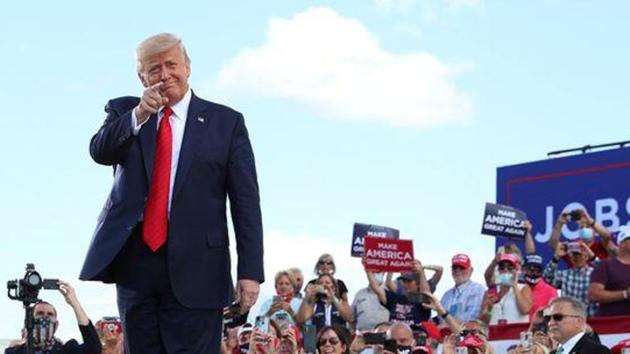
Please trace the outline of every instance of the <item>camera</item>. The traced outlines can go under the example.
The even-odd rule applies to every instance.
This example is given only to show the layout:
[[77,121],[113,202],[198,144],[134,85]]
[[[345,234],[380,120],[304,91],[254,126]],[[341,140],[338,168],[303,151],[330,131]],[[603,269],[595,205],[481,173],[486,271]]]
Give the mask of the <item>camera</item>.
[[233,328],[240,326],[246,323],[249,312],[242,314],[241,315],[240,304],[241,303],[235,302],[230,305],[224,308],[223,313],[223,319],[224,329]]
[[386,333],[374,333],[368,332],[363,334],[363,338],[366,345],[382,345],[384,344],[386,339],[385,334]]
[[320,285],[316,285],[315,289],[316,295],[315,294],[316,300],[317,301],[323,301],[327,300],[328,296],[328,295],[324,286]]
[[578,209],[574,210],[573,210],[568,213],[569,219],[572,221],[579,221],[582,216],[582,211]]
[[59,289],[59,279],[43,279],[39,273],[35,269],[35,265],[29,262],[26,266],[26,273],[22,279],[12,280],[7,282],[8,296],[11,299],[21,301],[26,305],[35,303],[39,301],[38,297],[40,289]]

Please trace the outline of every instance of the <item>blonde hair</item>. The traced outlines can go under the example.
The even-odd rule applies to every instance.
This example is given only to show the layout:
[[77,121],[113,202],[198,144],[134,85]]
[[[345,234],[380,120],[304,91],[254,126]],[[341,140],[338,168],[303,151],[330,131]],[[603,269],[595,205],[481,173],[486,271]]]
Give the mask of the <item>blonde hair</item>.
[[274,286],[277,285],[278,282],[281,277],[286,276],[289,281],[295,290],[297,283],[295,279],[295,278],[291,272],[287,270],[283,270],[276,273],[275,278]]
[[178,46],[184,57],[186,64],[190,66],[190,59],[184,46],[180,38],[173,34],[169,33],[160,33],[155,35],[154,35],[147,38],[140,43],[136,49],[137,71],[141,72],[143,67],[142,63],[147,58],[166,51],[176,46]]

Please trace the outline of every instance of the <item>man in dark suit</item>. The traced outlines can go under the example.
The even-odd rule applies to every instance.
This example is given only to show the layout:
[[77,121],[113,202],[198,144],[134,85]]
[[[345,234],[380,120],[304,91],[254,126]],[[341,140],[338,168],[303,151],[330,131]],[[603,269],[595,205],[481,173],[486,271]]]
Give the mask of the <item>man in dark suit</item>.
[[190,60],[180,39],[171,34],[164,33],[147,38],[137,48],[138,76],[145,89],[141,97],[121,97],[110,101],[105,108],[107,116],[103,125],[90,141],[90,154],[97,163],[114,166],[114,184],[101,214],[80,275],[81,279],[116,283],[119,312],[124,326],[127,352],[133,353],[219,353],[222,321],[222,308],[232,300],[234,289],[231,278],[226,215],[226,199],[229,195],[238,256],[236,296],[242,311],[247,311],[256,302],[260,283],[264,281],[262,227],[258,188],[253,153],[242,115],[230,108],[200,99],[189,89]]
[[586,321],[586,305],[579,300],[571,297],[559,297],[551,301],[550,312],[548,316],[549,323],[548,330],[551,337],[559,343],[559,347],[551,353],[560,354],[599,354],[612,353],[608,348],[594,341],[585,335]]

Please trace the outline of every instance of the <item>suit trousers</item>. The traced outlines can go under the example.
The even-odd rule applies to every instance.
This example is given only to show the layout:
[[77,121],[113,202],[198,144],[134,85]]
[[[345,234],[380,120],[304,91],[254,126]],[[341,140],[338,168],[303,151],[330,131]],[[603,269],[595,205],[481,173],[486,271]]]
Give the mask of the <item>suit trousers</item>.
[[[194,309],[188,308],[179,303],[172,290],[168,267],[168,242],[154,253],[142,240],[142,223],[138,223],[123,248],[113,261],[112,265],[116,282],[118,307],[124,330],[126,353],[136,354],[185,353],[196,353],[200,354],[219,353],[220,349],[222,318],[222,309]],[[191,274],[190,281],[204,281]]]

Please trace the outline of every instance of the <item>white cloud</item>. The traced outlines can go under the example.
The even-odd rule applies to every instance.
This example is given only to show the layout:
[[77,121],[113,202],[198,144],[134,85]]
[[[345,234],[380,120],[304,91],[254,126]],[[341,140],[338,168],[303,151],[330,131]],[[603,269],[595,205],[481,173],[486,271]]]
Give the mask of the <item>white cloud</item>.
[[462,70],[463,66],[445,64],[430,53],[422,52],[399,54],[389,52],[381,48],[376,38],[356,19],[342,17],[330,8],[310,8],[290,19],[273,18],[269,22],[266,42],[259,47],[244,50],[223,67],[214,85],[217,91],[250,94],[292,99],[312,106],[319,114],[341,119],[368,120],[384,121],[396,126],[424,126],[466,121],[472,115],[472,105],[468,96],[457,88],[453,80]]

